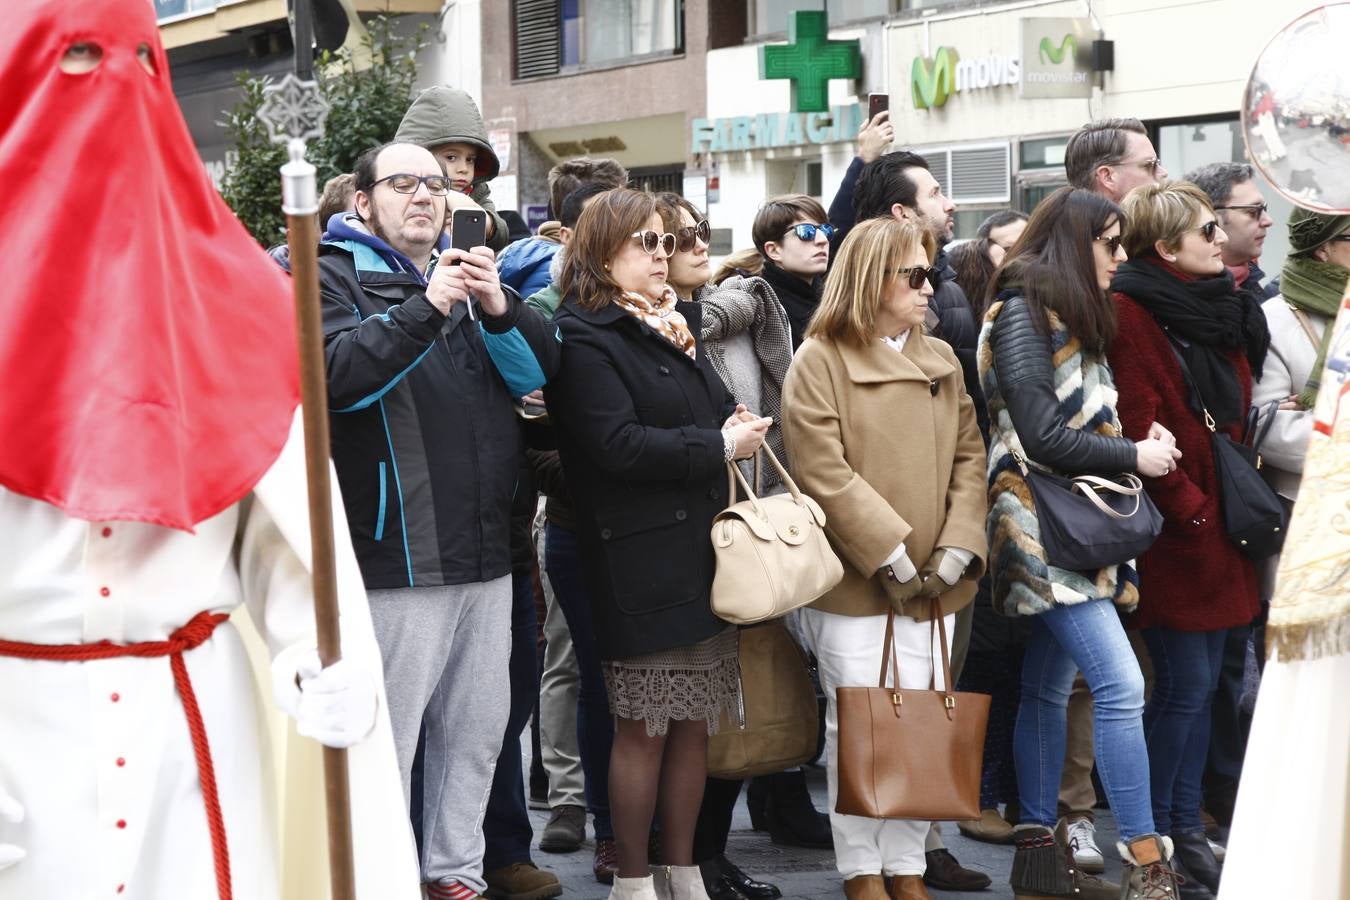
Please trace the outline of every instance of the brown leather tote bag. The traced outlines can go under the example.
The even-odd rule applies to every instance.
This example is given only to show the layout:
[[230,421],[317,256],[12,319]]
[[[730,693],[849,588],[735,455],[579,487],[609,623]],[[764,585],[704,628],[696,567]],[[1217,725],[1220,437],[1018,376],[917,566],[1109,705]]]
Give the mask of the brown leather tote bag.
[[888,614],[878,687],[838,687],[836,705],[838,729],[837,761],[838,777],[837,813],[874,818],[943,821],[974,819],[980,816],[979,794],[983,747],[991,699],[989,695],[953,691],[945,626],[936,598],[932,598],[933,625],[940,634],[944,690],[936,690],[933,678],[927,691],[886,687],[888,664],[892,675],[891,685],[899,686],[898,659],[894,651],[894,616]]
[[806,657],[780,618],[757,625],[741,628],[738,634],[744,720],[743,728],[723,710],[718,733],[708,740],[708,774],[717,778],[740,779],[779,772],[807,762],[815,755],[820,713],[808,673]]

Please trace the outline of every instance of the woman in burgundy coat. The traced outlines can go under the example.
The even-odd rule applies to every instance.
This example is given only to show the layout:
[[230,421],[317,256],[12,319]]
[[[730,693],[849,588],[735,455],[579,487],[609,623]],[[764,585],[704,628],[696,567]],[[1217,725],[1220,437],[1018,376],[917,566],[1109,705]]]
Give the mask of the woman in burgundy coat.
[[1108,355],[1119,390],[1118,412],[1127,438],[1142,440],[1155,420],[1173,432],[1183,456],[1163,477],[1145,479],[1147,490],[1166,520],[1160,538],[1138,561],[1141,600],[1131,625],[1141,629],[1155,672],[1155,685],[1143,717],[1149,756],[1153,812],[1158,833],[1169,835],[1192,883],[1182,896],[1206,898],[1218,889],[1219,866],[1206,840],[1200,816],[1201,782],[1209,741],[1211,701],[1217,686],[1227,629],[1248,625],[1260,611],[1254,565],[1227,536],[1223,524],[1210,434],[1177,358],[1184,356],[1201,400],[1221,430],[1237,438],[1251,398],[1252,371],[1259,373],[1270,341],[1261,307],[1237,291],[1219,253],[1227,239],[1204,192],[1186,181],[1138,187],[1122,203],[1128,224],[1124,243],[1130,258],[1113,279],[1120,329]]

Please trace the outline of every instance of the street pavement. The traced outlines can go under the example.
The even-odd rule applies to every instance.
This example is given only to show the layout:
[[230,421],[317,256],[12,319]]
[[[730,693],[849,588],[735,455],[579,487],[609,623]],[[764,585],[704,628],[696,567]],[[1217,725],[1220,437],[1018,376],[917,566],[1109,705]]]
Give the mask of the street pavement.
[[[735,811],[727,856],[752,876],[778,885],[786,900],[843,896],[842,882],[834,864],[832,852],[778,846],[771,843],[767,834],[752,831],[743,795]],[[984,898],[988,900],[1013,900],[1007,880],[1014,848],[971,841],[960,834],[953,822],[942,827],[948,848],[964,866],[987,873],[994,883],[988,890],[970,893],[930,891],[934,898]],[[593,835],[588,825],[588,839],[581,850],[570,854],[551,854],[538,851],[539,836],[548,818],[548,812],[531,810],[530,816],[534,831],[534,863],[557,874],[564,886],[563,897],[572,900],[602,900],[608,896],[608,887],[596,883],[592,874]],[[1106,859],[1107,871],[1103,877],[1113,880],[1119,879],[1120,861],[1114,849],[1117,834],[1109,811],[1097,810],[1097,839]],[[824,768],[813,766],[807,769],[808,784],[817,809],[827,809]]]

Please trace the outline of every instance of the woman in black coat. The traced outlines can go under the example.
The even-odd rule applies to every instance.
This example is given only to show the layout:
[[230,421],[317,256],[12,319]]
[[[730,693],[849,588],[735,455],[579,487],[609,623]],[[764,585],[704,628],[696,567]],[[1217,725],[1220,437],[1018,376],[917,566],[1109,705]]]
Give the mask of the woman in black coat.
[[670,897],[705,899],[699,871],[692,866],[692,837],[705,779],[707,738],[723,709],[735,712],[740,704],[735,630],[712,614],[709,599],[714,570],[710,531],[713,517],[726,506],[726,461],[753,455],[771,422],[738,408],[699,346],[700,317],[698,304],[678,302],[666,282],[675,236],[665,233],[651,197],[622,188],[596,197],[579,219],[560,280],[564,300],[555,317],[564,350],[561,370],[545,392],[575,510],[595,630],[616,727],[610,766],[610,800],[620,868],[611,897],[653,899],[655,887],[647,867],[647,834],[660,797],[661,847]]

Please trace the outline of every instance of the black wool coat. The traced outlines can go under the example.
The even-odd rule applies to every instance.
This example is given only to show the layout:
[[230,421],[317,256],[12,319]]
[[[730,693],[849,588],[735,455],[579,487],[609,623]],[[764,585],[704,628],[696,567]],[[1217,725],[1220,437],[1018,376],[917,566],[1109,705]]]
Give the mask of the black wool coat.
[[[713,517],[726,506],[727,476],[721,427],[736,403],[698,343],[695,361],[615,304],[588,312],[571,297],[565,299],[554,319],[562,340],[561,369],[545,388],[547,406],[576,515],[576,523],[600,657],[619,659],[695,644],[728,626],[710,612],[710,593],[715,566],[710,534]],[[702,322],[698,303],[677,304],[697,342]]]

